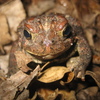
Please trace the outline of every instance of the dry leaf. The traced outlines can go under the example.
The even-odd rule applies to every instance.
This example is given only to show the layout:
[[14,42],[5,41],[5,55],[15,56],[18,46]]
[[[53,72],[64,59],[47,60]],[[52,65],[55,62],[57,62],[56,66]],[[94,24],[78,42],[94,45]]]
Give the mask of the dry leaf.
[[[29,74],[31,75],[28,75],[22,72],[23,71],[18,71],[17,73],[13,75],[9,78],[7,78],[7,80],[1,83],[3,84],[0,84],[0,100],[23,100],[21,99],[17,99],[17,96],[16,99],[12,99],[15,97],[16,93],[18,90],[19,88],[22,92],[23,89],[26,89],[32,79],[36,76],[37,76],[39,69],[40,71],[40,67],[38,64],[35,69]],[[26,96],[28,97],[28,93]],[[24,96],[24,93],[23,94]]]
[[100,99],[96,99],[100,97],[100,96],[98,97],[97,95],[98,91],[98,87],[94,86],[90,87],[89,87],[85,89],[83,89],[76,94],[77,99],[80,100],[100,100]]
[[65,72],[66,73],[71,71],[67,68],[63,66],[54,66],[50,68],[49,68],[39,75],[39,79],[38,80],[45,83],[48,83],[56,81],[60,79],[64,76]]
[[35,96],[31,99],[29,100],[36,100],[36,97],[39,96],[41,98],[43,98],[43,100],[59,100],[57,99],[62,100],[76,100],[75,93],[76,92],[72,90],[72,91],[63,90],[59,90],[58,88],[54,90],[43,88],[42,88],[38,90],[36,94],[35,92]]
[[31,2],[31,4],[27,6],[25,6],[28,13],[28,16],[33,16],[40,15],[52,8],[54,7],[54,1],[52,0],[37,0],[39,1],[36,0],[36,2],[33,0],[32,1],[34,2]]
[[58,89],[53,90],[41,88],[42,89],[39,89],[37,93],[39,97],[43,98],[43,100],[55,100],[55,99],[58,94]]
[[6,17],[5,15],[0,13],[0,54],[5,54],[4,45],[8,44],[12,41],[11,37],[9,33],[9,30],[7,22]]
[[8,25],[12,40],[15,41],[18,37],[16,33],[17,28],[20,22],[24,19],[25,19],[26,15],[22,4],[20,0],[11,0],[5,4],[1,6],[0,7],[0,12],[6,16],[7,21]]

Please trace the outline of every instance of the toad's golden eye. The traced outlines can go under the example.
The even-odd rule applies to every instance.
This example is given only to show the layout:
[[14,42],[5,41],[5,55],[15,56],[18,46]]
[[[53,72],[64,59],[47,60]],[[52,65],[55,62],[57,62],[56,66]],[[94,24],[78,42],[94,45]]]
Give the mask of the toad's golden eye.
[[28,39],[31,39],[31,34],[26,30],[24,30],[24,37],[25,35],[26,39],[30,40]]
[[65,28],[63,32],[63,36],[66,37],[71,33],[72,29],[73,28],[69,25],[66,27]]

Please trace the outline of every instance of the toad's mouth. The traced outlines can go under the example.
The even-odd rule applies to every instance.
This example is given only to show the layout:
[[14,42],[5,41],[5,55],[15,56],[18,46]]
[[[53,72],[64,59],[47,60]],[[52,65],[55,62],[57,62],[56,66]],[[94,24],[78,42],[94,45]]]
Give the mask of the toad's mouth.
[[56,58],[57,57],[63,53],[64,51],[56,53],[56,54],[51,53],[49,54],[37,54],[30,51],[26,50],[26,52],[34,56],[39,59],[47,60]]
[[40,45],[39,43],[35,43],[31,45],[29,45],[23,46],[23,49],[30,54],[38,58],[46,60],[53,59],[57,57],[62,54],[62,53],[66,51],[72,46],[71,43],[72,43],[71,39],[67,39],[67,40],[63,42],[59,41],[57,43],[46,45],[41,45],[43,44]]
[[54,54],[49,53],[51,54],[37,54],[27,50],[25,51],[39,59],[46,60],[53,59],[57,57],[61,54],[63,53],[61,52]]
[[62,47],[61,45],[58,49],[57,46],[52,48],[49,47],[51,46],[47,46],[43,49],[44,48],[39,48],[38,50],[31,47],[32,48],[26,48],[25,51],[30,54],[34,56],[39,59],[46,60],[53,59],[59,56],[70,48],[70,45],[64,46],[63,44]]

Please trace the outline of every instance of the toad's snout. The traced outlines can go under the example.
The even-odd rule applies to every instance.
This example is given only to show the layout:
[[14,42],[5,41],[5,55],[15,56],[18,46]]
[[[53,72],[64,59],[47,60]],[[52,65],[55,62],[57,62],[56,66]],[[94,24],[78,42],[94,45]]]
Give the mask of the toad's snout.
[[48,46],[52,44],[52,41],[47,39],[46,38],[43,42],[44,45]]
[[45,46],[45,53],[47,53],[47,54],[51,52],[51,50],[50,46],[52,43],[52,41],[47,39],[46,38],[43,42],[43,43]]

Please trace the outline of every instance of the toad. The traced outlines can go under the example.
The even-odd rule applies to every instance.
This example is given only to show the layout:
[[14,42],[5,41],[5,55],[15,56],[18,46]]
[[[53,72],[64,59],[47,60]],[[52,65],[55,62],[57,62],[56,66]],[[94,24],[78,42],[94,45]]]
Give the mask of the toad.
[[11,51],[10,60],[10,67],[14,67],[16,65],[24,72],[26,72],[30,70],[31,69],[27,66],[30,62],[34,62],[36,64],[41,64],[45,63],[49,61],[59,63],[66,62],[67,67],[69,67],[71,71],[73,71],[74,72],[76,77],[81,78],[82,78],[83,80],[85,71],[91,59],[91,51],[89,46],[86,40],[83,35],[84,34],[81,27],[80,23],[75,19],[68,15],[56,14],[50,14],[48,15],[44,14],[44,15],[37,16],[35,17],[31,17],[25,20],[20,24],[18,28],[19,38],[14,44]]

